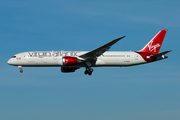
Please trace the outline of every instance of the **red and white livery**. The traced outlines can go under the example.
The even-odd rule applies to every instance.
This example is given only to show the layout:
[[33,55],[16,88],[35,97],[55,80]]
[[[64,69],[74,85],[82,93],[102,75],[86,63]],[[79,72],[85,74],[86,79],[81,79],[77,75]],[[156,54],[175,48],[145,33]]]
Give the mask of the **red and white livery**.
[[121,37],[110,42],[98,48],[91,51],[39,51],[25,52],[14,55],[7,63],[14,66],[18,66],[20,69],[21,74],[23,72],[22,67],[61,67],[61,71],[66,73],[70,72],[74,72],[78,69],[82,67],[85,67],[85,74],[91,75],[93,71],[92,67],[110,66],[119,67],[123,67],[137,65],[153,62],[167,58],[166,54],[170,52],[171,51],[167,51],[160,53],[159,52],[165,36],[167,30],[161,30],[150,41],[142,50],[136,52],[116,51],[108,51],[112,45],[119,41],[120,40],[126,36]]

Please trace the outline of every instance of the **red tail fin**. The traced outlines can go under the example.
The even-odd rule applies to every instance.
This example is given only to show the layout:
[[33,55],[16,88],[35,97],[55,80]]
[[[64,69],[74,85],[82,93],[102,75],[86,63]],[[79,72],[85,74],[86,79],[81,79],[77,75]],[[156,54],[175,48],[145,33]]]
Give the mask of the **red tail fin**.
[[138,52],[151,53],[158,54],[161,47],[163,41],[166,33],[168,31],[166,30],[163,30],[159,31],[151,41],[141,50]]

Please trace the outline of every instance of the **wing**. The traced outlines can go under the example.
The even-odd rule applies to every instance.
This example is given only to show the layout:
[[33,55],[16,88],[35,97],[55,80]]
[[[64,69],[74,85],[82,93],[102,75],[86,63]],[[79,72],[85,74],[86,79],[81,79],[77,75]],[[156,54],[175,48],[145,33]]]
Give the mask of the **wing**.
[[79,57],[87,59],[91,59],[92,57],[92,59],[98,57],[108,50],[110,49],[110,47],[123,38],[127,36],[123,36],[123,37],[118,38],[100,47],[89,52],[79,56]]

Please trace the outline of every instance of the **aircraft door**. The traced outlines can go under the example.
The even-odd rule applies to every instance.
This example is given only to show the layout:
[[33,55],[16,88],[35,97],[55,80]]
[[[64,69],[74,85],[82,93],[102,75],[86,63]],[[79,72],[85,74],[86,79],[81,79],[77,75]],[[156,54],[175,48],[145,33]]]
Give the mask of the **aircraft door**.
[[137,54],[134,55],[136,61],[137,60],[139,59],[139,55]]
[[21,60],[25,60],[26,59],[26,55],[24,54],[21,55]]

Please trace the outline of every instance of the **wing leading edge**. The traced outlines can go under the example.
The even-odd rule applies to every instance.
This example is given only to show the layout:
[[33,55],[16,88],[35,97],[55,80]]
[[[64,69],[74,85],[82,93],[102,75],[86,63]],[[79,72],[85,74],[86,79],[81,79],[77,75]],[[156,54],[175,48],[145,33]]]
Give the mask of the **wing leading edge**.
[[114,40],[113,40],[110,42],[100,47],[89,52],[79,56],[79,57],[87,59],[91,58],[95,58],[98,57],[108,50],[110,49],[110,47],[123,38],[127,36],[123,36],[123,37],[118,38]]

